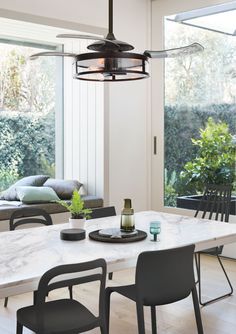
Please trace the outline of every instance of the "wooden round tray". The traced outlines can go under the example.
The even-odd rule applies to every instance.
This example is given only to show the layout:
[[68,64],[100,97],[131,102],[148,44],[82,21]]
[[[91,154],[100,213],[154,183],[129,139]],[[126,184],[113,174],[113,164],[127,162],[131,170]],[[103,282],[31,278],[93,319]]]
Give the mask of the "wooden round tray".
[[129,237],[119,238],[114,238],[103,236],[102,237],[99,233],[99,230],[95,230],[97,231],[90,232],[89,235],[90,239],[97,241],[103,242],[116,243],[126,243],[139,241],[143,240],[147,237],[147,233],[143,231],[139,230],[137,230],[138,233],[134,235]]

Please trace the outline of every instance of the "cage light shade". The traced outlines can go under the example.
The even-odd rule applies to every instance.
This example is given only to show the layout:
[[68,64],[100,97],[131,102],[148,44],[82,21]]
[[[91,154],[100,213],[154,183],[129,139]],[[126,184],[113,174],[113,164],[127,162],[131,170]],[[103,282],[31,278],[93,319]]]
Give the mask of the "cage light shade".
[[123,81],[143,79],[149,77],[148,68],[148,59],[145,55],[127,52],[94,52],[90,53],[81,54],[76,57],[76,71],[75,78],[82,80],[91,81]]

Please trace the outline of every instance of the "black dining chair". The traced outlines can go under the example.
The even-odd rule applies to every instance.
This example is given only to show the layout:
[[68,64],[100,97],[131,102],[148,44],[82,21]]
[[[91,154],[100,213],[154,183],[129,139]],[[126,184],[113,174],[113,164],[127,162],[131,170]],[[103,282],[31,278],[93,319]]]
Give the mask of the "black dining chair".
[[9,226],[11,231],[16,229],[17,227],[28,224],[34,224],[53,225],[52,220],[50,214],[49,214],[44,210],[40,208],[29,208],[25,207],[27,208],[22,208],[15,210],[12,214],[10,218],[10,224]]
[[[58,266],[47,271],[40,280],[38,287],[36,300],[34,305],[22,308],[17,311],[17,327],[16,334],[23,334],[23,326],[38,334],[76,334],[100,327],[101,334],[107,334],[105,315],[105,293],[106,271],[106,263],[104,259],[98,259],[93,261],[83,263],[62,265]],[[100,281],[99,302],[99,313],[96,317],[91,311],[78,301],[71,299],[60,299],[46,302],[47,294],[51,291],[58,288],[67,287],[71,284],[78,285],[95,281]]]
[[[107,217],[112,216],[116,216],[116,211],[114,206],[109,206],[111,207],[105,207],[93,209],[90,215],[90,219],[94,219]],[[113,273],[108,273],[108,276],[109,280],[112,280],[113,276]]]
[[194,245],[190,245],[184,247],[158,251],[150,251],[141,253],[138,258],[136,269],[135,284],[123,286],[110,287],[106,288],[106,308],[107,328],[109,333],[110,299],[111,293],[116,292],[132,300],[136,303],[136,308],[139,334],[145,334],[144,310],[143,309],[144,306],[150,306],[151,312],[152,334],[157,334],[156,317],[156,306],[172,303],[183,299],[192,294],[193,303],[195,312],[198,334],[203,334],[203,330],[197,294],[194,277],[193,262]]
[[[214,247],[197,253],[196,252],[195,257],[198,278],[197,282],[199,285],[199,301],[202,306],[204,306],[208,304],[231,295],[232,295],[233,291],[232,285],[221,260],[220,256],[223,250],[223,246]],[[223,222],[228,222],[230,213],[230,204],[232,189],[232,185],[207,185],[199,205],[198,209],[194,216],[211,220],[219,220]],[[220,296],[203,302],[202,300],[201,283],[201,254],[206,254],[216,256],[224,274],[229,287],[229,292]]]
[[[107,217],[112,216],[116,216],[116,211],[114,206],[109,206],[111,207],[104,207],[92,209],[92,211],[89,215],[89,219],[95,219]],[[73,288],[74,287],[70,286],[69,287],[70,298],[73,299]],[[111,280],[112,280],[113,276],[113,273],[108,273],[108,279]]]
[[116,216],[116,211],[114,206],[108,206],[110,207],[105,207],[97,208],[93,209],[91,213],[89,214],[90,218],[91,219],[104,218],[102,217]]
[[[10,218],[9,224],[9,228],[11,232],[12,231],[19,227],[19,226],[33,224],[31,225],[37,224],[50,225],[54,224],[52,222],[51,216],[44,210],[40,208],[19,208],[13,212]],[[8,297],[6,297],[4,301],[4,307],[7,307],[8,303]]]

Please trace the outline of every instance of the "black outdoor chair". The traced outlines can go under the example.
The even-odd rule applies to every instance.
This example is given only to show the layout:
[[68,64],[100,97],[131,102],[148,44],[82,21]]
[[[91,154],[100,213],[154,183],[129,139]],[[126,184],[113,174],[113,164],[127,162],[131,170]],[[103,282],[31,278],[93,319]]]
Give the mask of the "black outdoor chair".
[[[223,246],[213,247],[213,248],[202,251],[195,254],[195,259],[197,271],[199,288],[199,301],[202,306],[206,305],[233,294],[233,288],[222,262],[220,256],[223,250]],[[198,217],[205,218],[211,220],[219,220],[223,222],[229,222],[230,206],[231,195],[232,189],[232,185],[207,185],[194,217]],[[229,292],[213,299],[208,300],[204,302],[202,301],[201,284],[201,254],[206,254],[216,256],[225,276],[230,289]]]
[[[23,326],[38,334],[76,334],[90,330],[99,326],[102,334],[107,334],[105,315],[105,293],[106,271],[106,263],[104,259],[98,259],[93,261],[83,263],[63,265],[52,268],[44,274],[40,280],[38,287],[36,300],[34,305],[22,308],[17,311],[17,327],[16,334],[23,334]],[[77,285],[95,281],[100,281],[99,306],[99,315],[95,316],[92,312],[79,302],[73,299],[62,299],[46,302],[46,298],[49,292],[57,288],[68,287],[70,284]],[[86,272],[86,276],[83,276],[83,272]]]
[[[116,216],[116,211],[114,206],[109,206],[111,207],[105,207],[94,209],[93,209],[91,214],[90,215],[90,219],[102,218],[112,216]],[[113,273],[108,273],[108,276],[109,280],[112,280],[113,276]]]
[[[20,208],[13,212],[10,218],[9,227],[10,231],[14,230],[20,226],[25,225],[34,224],[53,225],[51,217],[47,212],[42,209],[38,208]],[[6,297],[4,301],[4,307],[7,307],[8,303],[8,297]]]
[[[104,218],[102,217],[116,216],[116,211],[114,206],[109,206],[111,207],[105,207],[93,209],[92,211],[89,215],[90,218],[88,219]],[[73,288],[74,287],[70,286],[69,287],[70,298],[73,299]],[[108,276],[109,280],[112,280],[113,276],[113,273],[108,273]]]
[[192,292],[193,303],[195,312],[195,316],[198,330],[198,334],[203,334],[203,330],[195,282],[194,278],[193,261],[194,245],[184,247],[158,251],[150,251],[141,253],[138,258],[136,270],[135,284],[126,286],[108,287],[106,290],[106,308],[107,328],[109,333],[110,296],[112,292],[116,292],[136,302],[136,306],[138,326],[138,334],[145,334],[145,328],[143,306],[151,306],[152,334],[157,334],[156,317],[156,306],[172,303],[188,297]]

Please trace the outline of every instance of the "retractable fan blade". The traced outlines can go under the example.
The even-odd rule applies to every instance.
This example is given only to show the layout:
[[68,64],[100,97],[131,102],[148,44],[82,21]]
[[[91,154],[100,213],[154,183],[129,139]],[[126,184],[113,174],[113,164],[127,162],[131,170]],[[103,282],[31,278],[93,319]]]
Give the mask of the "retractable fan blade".
[[63,38],[80,39],[97,40],[98,40],[113,44],[114,45],[119,49],[120,47],[118,43],[114,40],[107,39],[103,37],[100,37],[91,35],[73,34],[60,34],[55,37],[59,38]]
[[177,57],[190,55],[199,52],[201,52],[205,49],[204,48],[201,44],[197,43],[193,43],[193,44],[187,46],[176,48],[158,51],[156,51],[146,50],[143,54],[150,58],[173,58]]
[[34,60],[38,58],[38,57],[47,56],[54,56],[71,57],[75,57],[78,55],[73,53],[56,52],[42,52],[34,54],[29,57],[30,60]]

